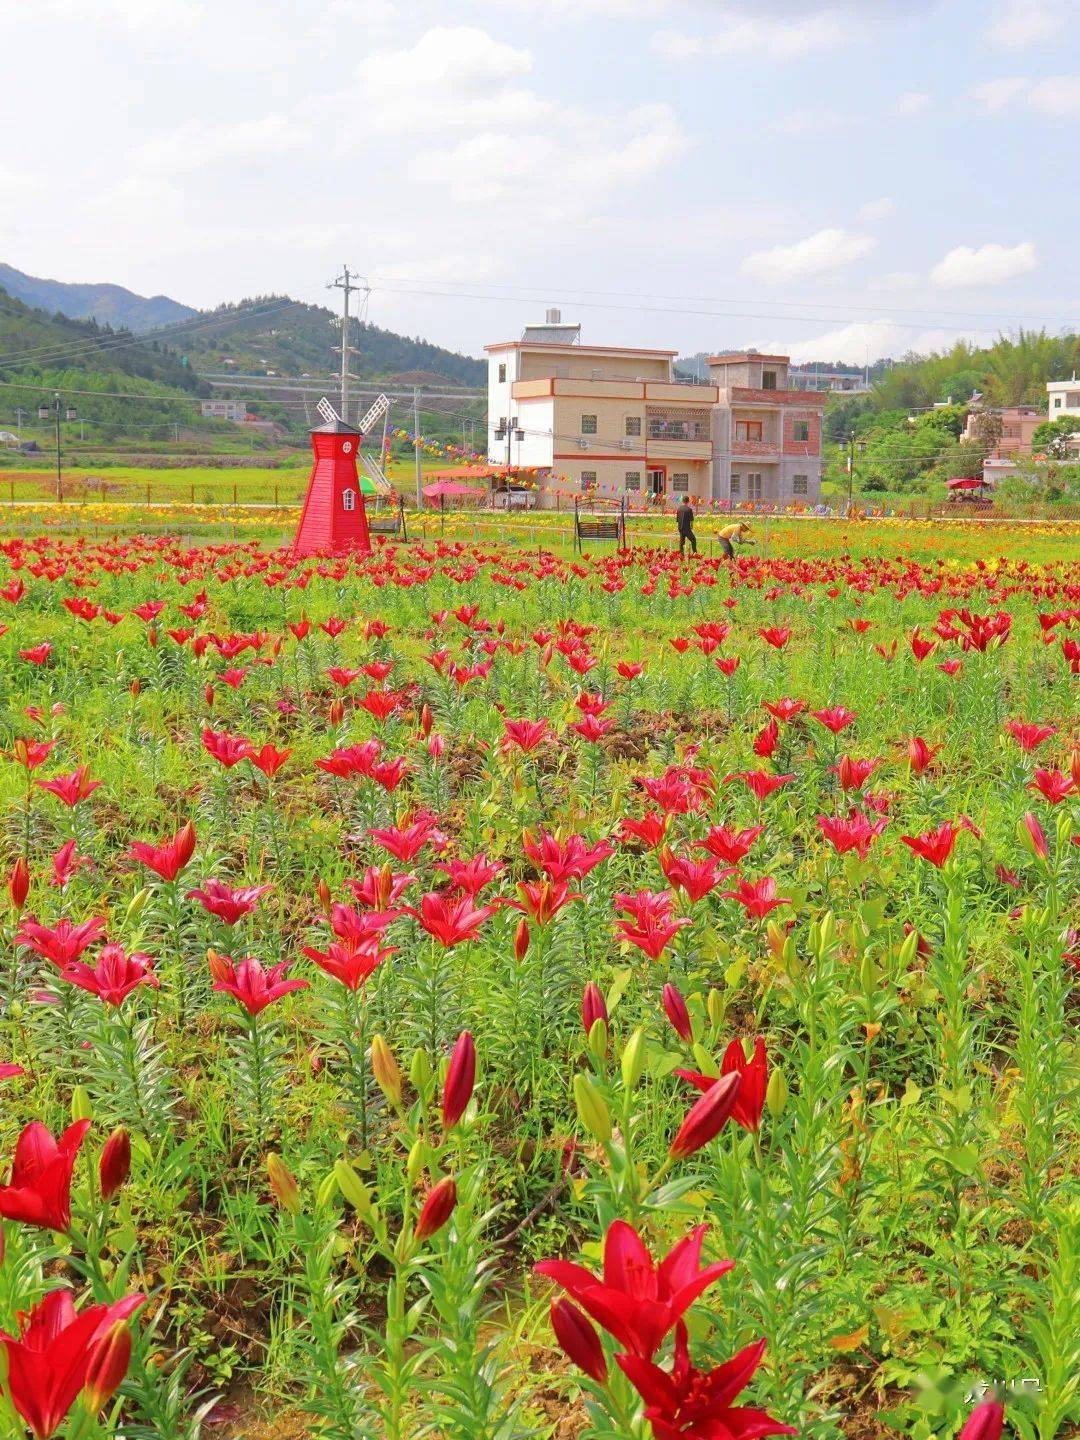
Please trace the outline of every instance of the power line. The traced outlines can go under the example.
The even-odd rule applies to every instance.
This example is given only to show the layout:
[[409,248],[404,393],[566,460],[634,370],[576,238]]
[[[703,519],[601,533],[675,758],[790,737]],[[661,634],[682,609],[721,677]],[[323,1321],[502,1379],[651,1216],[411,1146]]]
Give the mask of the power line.
[[[640,292],[613,291],[561,286],[512,285],[484,280],[463,281],[411,279],[407,277],[389,277],[371,276],[370,282],[389,288],[397,286],[432,284],[444,286],[469,287],[485,286],[496,290],[523,290],[529,292],[529,303],[538,296],[549,298],[554,295],[599,296],[611,299],[624,299],[633,302],[628,308],[639,309]],[[706,296],[675,296],[649,293],[652,300],[666,300],[681,304],[704,304],[713,305],[746,304],[785,307],[797,304],[805,308],[838,311],[874,313],[881,311],[882,305],[866,306],[833,302],[789,301],[743,296],[737,300]],[[899,313],[1008,320],[1044,320],[1053,322],[1059,317],[1026,311],[1008,312],[991,312],[896,306],[889,304],[889,308]],[[771,317],[751,317],[747,318],[810,319],[820,318],[782,313]],[[509,299],[523,299],[518,295],[462,298]]]

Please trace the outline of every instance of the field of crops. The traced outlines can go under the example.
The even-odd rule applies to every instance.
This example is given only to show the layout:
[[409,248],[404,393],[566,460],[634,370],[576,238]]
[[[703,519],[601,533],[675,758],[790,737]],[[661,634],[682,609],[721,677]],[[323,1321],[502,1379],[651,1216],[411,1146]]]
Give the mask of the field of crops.
[[361,1440],[752,1440],[767,1435],[997,1439],[1002,1427],[1025,1440],[1080,1434],[1080,1192],[1077,1188],[1080,954],[1075,818],[1080,776],[1080,565],[1037,529],[954,543],[949,531],[835,529],[828,547],[794,523],[751,557],[681,562],[669,549],[582,558],[451,531],[363,558],[292,564],[257,538],[186,543],[163,536],[0,535],[0,941],[0,1435],[109,1440]]

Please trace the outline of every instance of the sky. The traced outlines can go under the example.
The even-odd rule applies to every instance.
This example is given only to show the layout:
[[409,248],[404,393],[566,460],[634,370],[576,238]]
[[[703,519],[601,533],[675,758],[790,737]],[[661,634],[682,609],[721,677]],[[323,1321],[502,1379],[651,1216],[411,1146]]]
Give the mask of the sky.
[[554,0],[38,0],[1,7],[0,259],[34,275],[69,281],[108,281],[201,307],[270,293],[335,305],[326,283],[347,263],[372,285],[366,314],[376,324],[474,354],[559,305],[589,343],[668,347],[684,353],[750,346],[854,365],[1026,327],[1079,328],[1077,148],[1080,108],[1075,22],[1057,0]]

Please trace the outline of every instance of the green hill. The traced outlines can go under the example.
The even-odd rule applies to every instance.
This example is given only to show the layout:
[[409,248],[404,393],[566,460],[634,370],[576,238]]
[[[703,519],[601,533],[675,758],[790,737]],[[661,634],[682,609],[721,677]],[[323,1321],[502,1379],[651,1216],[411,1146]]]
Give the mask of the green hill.
[[106,283],[96,284],[66,283],[28,275],[6,264],[0,264],[0,286],[11,296],[31,307],[53,314],[59,313],[73,319],[91,319],[102,325],[125,329],[138,333],[192,316],[198,312],[164,295],[143,297],[119,285]]
[[[162,342],[175,344],[195,370],[214,373],[301,375],[329,377],[339,369],[340,321],[329,309],[273,295],[253,298],[202,313],[206,325],[166,327],[157,333]],[[366,379],[380,378],[406,371],[421,371],[458,385],[482,386],[486,377],[485,362],[446,349],[417,338],[405,337],[371,324],[353,324],[351,342],[360,351],[352,360],[352,372]]]

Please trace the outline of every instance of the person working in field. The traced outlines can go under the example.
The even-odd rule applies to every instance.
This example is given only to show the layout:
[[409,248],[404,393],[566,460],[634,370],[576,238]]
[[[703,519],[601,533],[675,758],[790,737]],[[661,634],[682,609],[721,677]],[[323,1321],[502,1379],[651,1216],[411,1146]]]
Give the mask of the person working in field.
[[750,528],[746,522],[740,521],[727,526],[718,532],[718,538],[724,555],[728,558],[734,558],[733,542],[739,542],[749,544],[755,543],[749,538]]
[[679,538],[680,557],[684,556],[686,543],[690,542],[692,555],[696,556],[698,552],[695,532],[693,528],[695,513],[692,507],[688,496],[684,496],[676,510],[676,516]]

